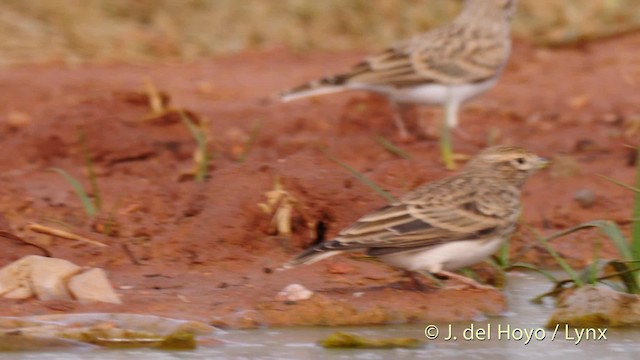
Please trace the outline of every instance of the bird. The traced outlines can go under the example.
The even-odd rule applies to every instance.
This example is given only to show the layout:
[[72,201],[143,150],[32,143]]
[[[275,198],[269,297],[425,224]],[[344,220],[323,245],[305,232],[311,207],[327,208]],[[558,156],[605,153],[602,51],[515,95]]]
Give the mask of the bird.
[[285,270],[304,264],[308,265],[341,253],[360,250],[406,272],[414,283],[418,282],[414,275],[425,271],[436,276],[457,279],[466,285],[478,288],[483,286],[474,281],[451,271],[477,263],[491,256],[514,233],[521,211],[521,188],[532,174],[548,164],[548,160],[522,147],[502,145],[487,148],[475,156],[455,175],[421,185],[392,203],[361,217],[350,226],[339,232],[337,236],[309,248],[279,268]]
[[441,125],[440,144],[443,161],[448,169],[455,168],[451,140],[451,130],[458,125],[458,112],[461,105],[492,88],[502,73],[511,52],[511,18],[518,0],[465,0],[462,11],[452,22],[398,43],[375,55],[366,58],[346,72],[312,81],[280,93],[280,100],[286,102],[304,98],[351,90],[365,90],[386,96],[393,108],[393,118],[402,139],[410,137],[403,119],[408,105],[443,105],[445,116]]

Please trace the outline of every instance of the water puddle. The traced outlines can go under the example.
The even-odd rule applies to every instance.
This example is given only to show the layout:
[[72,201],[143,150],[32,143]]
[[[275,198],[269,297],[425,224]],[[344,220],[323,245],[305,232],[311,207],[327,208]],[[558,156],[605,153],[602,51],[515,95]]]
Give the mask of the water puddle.
[[[148,349],[122,350],[91,350],[20,353],[5,353],[0,356],[3,360],[26,359],[127,359],[136,358],[171,359],[364,359],[415,359],[419,358],[438,359],[452,358],[477,359],[487,358],[496,359],[582,359],[588,353],[590,358],[607,359],[640,359],[640,329],[595,329],[581,334],[571,327],[567,330],[564,326],[548,329],[544,327],[553,309],[552,304],[536,305],[529,302],[531,298],[549,289],[549,282],[535,274],[510,274],[508,281],[507,293],[510,311],[503,316],[451,324],[443,323],[377,327],[268,329],[247,331],[218,331],[214,336],[225,344],[210,347],[202,346],[193,351],[160,351]],[[315,345],[318,340],[336,331],[351,332],[370,337],[412,337],[426,340],[425,331],[426,326],[431,326],[427,333],[436,339],[427,341],[426,347],[415,350],[327,350]]]

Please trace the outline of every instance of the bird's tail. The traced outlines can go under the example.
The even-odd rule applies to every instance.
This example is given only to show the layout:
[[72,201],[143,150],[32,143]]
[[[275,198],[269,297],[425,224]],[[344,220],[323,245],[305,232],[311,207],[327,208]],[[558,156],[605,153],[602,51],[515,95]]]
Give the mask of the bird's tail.
[[345,85],[347,78],[345,75],[338,75],[336,76],[332,76],[313,81],[303,84],[281,93],[279,97],[281,101],[286,102],[308,97],[312,97],[339,92],[346,90]]
[[281,266],[278,270],[286,270],[301,265],[309,265],[324,259],[338,254],[344,252],[342,251],[329,248],[326,246],[326,242],[324,242],[308,249],[301,253],[297,256],[291,260]]

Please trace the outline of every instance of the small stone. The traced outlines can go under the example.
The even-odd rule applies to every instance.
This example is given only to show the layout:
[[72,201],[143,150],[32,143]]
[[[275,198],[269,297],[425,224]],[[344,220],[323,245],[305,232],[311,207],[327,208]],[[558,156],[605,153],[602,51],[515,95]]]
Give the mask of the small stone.
[[553,327],[557,324],[567,324],[572,327],[589,327],[636,326],[640,324],[640,296],[617,292],[607,288],[601,288],[594,286],[584,286],[579,288],[565,290],[558,298],[556,308],[548,322],[548,327]]
[[19,299],[25,299],[34,295],[34,294],[30,285],[30,272],[31,256],[27,256],[12,263],[0,269],[0,295],[6,298]]
[[293,302],[297,301],[306,300],[312,297],[314,293],[310,290],[303,286],[299,284],[291,284],[286,286],[283,290],[279,292],[276,298],[281,301],[289,302]]
[[82,303],[103,302],[117,304],[121,304],[122,302],[111,285],[104,270],[97,268],[92,269],[71,278],[68,283],[69,290],[76,299]]
[[37,259],[32,260],[30,276],[31,280],[31,285],[38,299],[45,301],[58,300],[72,300],[65,286],[67,279],[75,273],[79,271],[80,267],[68,261],[63,259],[42,257],[38,256]]
[[589,189],[581,189],[577,191],[576,191],[573,197],[574,200],[583,208],[588,208],[592,206],[596,201],[597,197],[593,191]]
[[79,267],[66,260],[33,255],[22,258],[0,269],[0,294],[7,298],[20,299],[29,298],[35,294],[39,299],[47,301],[54,300],[71,300],[65,286],[65,283],[69,276],[78,271]]
[[12,111],[7,114],[7,122],[9,126],[13,129],[20,129],[26,127],[32,123],[32,118],[27,113],[16,111]]
[[29,287],[20,287],[6,293],[3,297],[4,297],[8,299],[26,299],[31,297],[35,295],[34,294],[33,290]]

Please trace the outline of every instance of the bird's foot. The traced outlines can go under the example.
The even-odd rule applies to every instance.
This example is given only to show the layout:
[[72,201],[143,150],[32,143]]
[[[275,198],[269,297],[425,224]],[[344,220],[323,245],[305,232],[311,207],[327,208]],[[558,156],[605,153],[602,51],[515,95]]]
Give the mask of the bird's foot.
[[446,271],[439,271],[436,275],[445,277],[449,279],[454,279],[463,284],[460,285],[448,286],[447,285],[446,289],[455,290],[469,289],[469,288],[473,289],[488,290],[496,290],[496,288],[492,286],[488,285],[481,284],[474,280],[464,276],[450,272]]

